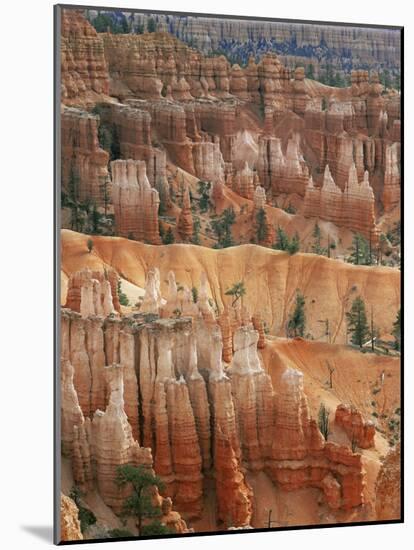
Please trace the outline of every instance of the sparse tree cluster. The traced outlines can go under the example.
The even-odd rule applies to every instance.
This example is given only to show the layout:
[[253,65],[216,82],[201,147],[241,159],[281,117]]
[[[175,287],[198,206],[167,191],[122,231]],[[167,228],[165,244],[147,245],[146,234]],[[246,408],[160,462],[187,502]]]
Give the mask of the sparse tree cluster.
[[271,246],[276,250],[280,250],[285,251],[292,255],[296,253],[300,250],[300,242],[299,235],[296,231],[294,235],[291,240],[286,232],[278,225],[276,232],[276,242]]
[[232,234],[232,225],[235,223],[236,217],[233,207],[230,207],[224,210],[220,218],[213,220],[212,225],[213,230],[217,236],[218,242],[215,248],[226,248],[234,245],[234,242]]

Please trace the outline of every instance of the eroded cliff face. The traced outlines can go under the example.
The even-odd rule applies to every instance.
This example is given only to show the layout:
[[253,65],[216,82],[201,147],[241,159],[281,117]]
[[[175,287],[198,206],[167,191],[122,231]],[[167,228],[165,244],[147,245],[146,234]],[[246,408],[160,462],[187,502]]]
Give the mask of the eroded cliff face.
[[[246,66],[233,65],[223,56],[207,57],[199,51],[186,45],[168,32],[133,34],[97,33],[78,11],[64,10],[62,49],[63,103],[87,106],[100,102],[99,117],[84,111],[65,109],[62,114],[63,184],[66,189],[74,179],[79,180],[79,200],[90,200],[102,207],[102,191],[109,180],[109,154],[98,145],[98,128],[101,123],[110,127],[116,136],[120,159],[145,161],[148,182],[157,190],[164,209],[173,206],[171,213],[176,217],[177,204],[167,178],[168,166],[211,183],[218,201],[225,184],[240,197],[253,200],[256,186],[263,186],[268,204],[286,203],[286,196],[295,202],[299,226],[303,216],[319,218],[369,237],[382,215],[398,213],[400,198],[400,98],[395,90],[384,91],[376,73],[359,70],[352,71],[350,87],[344,88],[329,87],[306,78],[302,66],[293,70],[285,66],[276,54],[265,51],[258,61],[250,59]],[[177,236],[187,243],[190,232],[188,215],[183,215]],[[153,221],[149,243],[157,240]],[[328,166],[335,185],[325,175]],[[110,202],[115,207],[116,200],[110,196]],[[94,98],[91,103],[84,98]]]
[[104,47],[102,38],[86,20],[81,11],[71,10],[62,10],[61,29],[61,55],[62,87],[62,98],[66,104],[79,104],[79,101],[92,103],[99,97],[109,95],[109,78],[108,67],[104,52]]
[[391,449],[385,458],[377,479],[376,490],[376,512],[378,520],[393,519],[400,519],[401,515],[401,449],[399,443],[395,448]]
[[[264,369],[259,351],[265,344],[258,316],[251,320],[247,311],[241,310],[230,324],[231,348],[227,364],[223,360],[223,325],[218,323],[204,298],[205,278],[201,281],[199,302],[193,305],[192,316],[166,316],[167,311],[178,304],[185,310],[185,290],[181,301],[174,278],[171,274],[167,301],[152,309],[152,321],[145,312],[118,319],[93,315],[83,318],[77,313],[67,309],[62,310],[62,439],[65,453],[72,458],[74,478],[81,487],[90,488],[95,483],[105,503],[119,514],[125,494],[113,482],[117,464],[151,465],[166,483],[166,494],[186,519],[197,519],[203,515],[204,480],[214,477],[217,515],[220,525],[249,526],[255,513],[253,489],[247,480],[246,472],[266,472],[277,486],[288,491],[311,487],[320,489],[330,509],[346,511],[363,506],[365,473],[360,456],[348,447],[325,441],[310,414],[301,373],[287,366],[275,386]],[[159,276],[153,272],[147,283],[146,294],[157,295],[159,291]],[[151,302],[146,295],[143,302]]]
[[78,513],[79,511],[74,501],[69,497],[61,493],[60,512],[60,537],[62,541],[70,541],[83,540],[83,536],[80,527],[80,522],[78,518]]

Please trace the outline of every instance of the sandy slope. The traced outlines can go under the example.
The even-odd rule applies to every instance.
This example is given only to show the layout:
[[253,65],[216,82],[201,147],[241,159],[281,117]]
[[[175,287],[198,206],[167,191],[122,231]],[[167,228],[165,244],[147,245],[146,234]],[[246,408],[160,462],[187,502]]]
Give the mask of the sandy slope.
[[[168,270],[175,270],[177,281],[190,287],[198,285],[201,272],[205,271],[209,281],[211,294],[220,309],[227,300],[224,292],[235,282],[243,280],[247,290],[245,303],[252,312],[260,311],[273,334],[284,335],[287,321],[293,307],[297,289],[304,293],[306,300],[307,333],[315,339],[326,340],[324,320],[329,319],[332,342],[345,343],[346,319],[345,315],[356,295],[361,295],[368,306],[373,306],[375,324],[381,333],[390,333],[400,303],[399,272],[393,268],[356,266],[312,254],[297,254],[293,256],[256,245],[244,245],[221,250],[210,249],[198,246],[181,244],[162,246],[153,246],[117,237],[93,237],[94,248],[92,253],[88,253],[86,243],[88,237],[68,230],[62,230],[62,271],[66,276],[86,266],[97,269],[112,265],[122,278],[139,287],[144,287],[146,274],[152,267],[159,267],[161,272],[161,291],[165,295]],[[63,292],[62,303],[66,300]]]
[[[400,358],[360,352],[346,346],[294,339],[277,338],[273,340],[268,340],[262,355],[266,368],[271,375],[274,386],[277,387],[279,376],[289,366],[304,372],[305,391],[308,397],[312,415],[316,417],[321,402],[325,403],[333,413],[339,403],[352,404],[359,409],[367,420],[373,420],[379,427],[387,432],[388,421],[400,405]],[[376,445],[380,452],[385,453],[388,447],[385,441],[378,434]],[[334,368],[332,390],[329,386],[329,374],[327,363]],[[332,436],[340,442],[343,434],[334,432]],[[383,383],[381,376],[384,372]],[[378,417],[372,415],[376,412]]]

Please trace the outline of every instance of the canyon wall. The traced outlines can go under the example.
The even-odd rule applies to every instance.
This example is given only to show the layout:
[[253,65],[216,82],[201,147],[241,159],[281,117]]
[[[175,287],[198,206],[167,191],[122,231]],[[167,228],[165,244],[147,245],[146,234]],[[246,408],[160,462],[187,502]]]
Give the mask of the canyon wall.
[[151,186],[146,174],[146,165],[144,161],[130,160],[116,160],[111,162],[111,169],[113,181],[113,188],[112,192],[113,198],[116,231],[118,235],[152,244],[160,244],[158,215],[159,205],[159,192]]
[[[203,479],[215,473],[216,508],[219,520],[228,525],[237,526],[249,525],[254,514],[253,491],[245,475],[245,471],[265,471],[278,486],[285,490],[313,487],[321,489],[330,508],[348,510],[363,505],[364,472],[360,455],[343,446],[325,442],[310,414],[303,386],[303,375],[287,367],[276,386],[265,371],[258,350],[265,345],[259,319],[250,320],[247,311],[241,310],[240,324],[231,326],[231,351],[227,365],[222,359],[224,349],[222,331],[205,299],[205,278],[200,283],[200,301],[196,304],[187,296],[186,289],[178,290],[171,273],[169,294],[160,311],[165,317],[149,320],[144,312],[122,319],[92,315],[86,319],[67,309],[62,310],[62,437],[65,452],[71,456],[75,479],[81,484],[91,486],[96,471],[96,482],[104,501],[116,511],[125,495],[111,483],[116,465],[128,463],[152,465],[166,484],[166,494],[185,518],[200,518],[203,508]],[[155,272],[147,281],[146,294],[158,294],[159,279]],[[170,317],[165,314],[179,303],[184,315]]]
[[309,180],[304,201],[304,217],[317,217],[334,223],[339,226],[344,226],[363,235],[372,242],[377,242],[378,232],[375,222],[375,200],[374,193],[369,183],[368,172],[364,173],[363,181],[359,183],[355,164],[352,164],[349,173],[348,181],[343,192],[335,183],[327,164],[325,168],[323,183],[321,188],[316,188],[311,177]]
[[104,202],[104,187],[109,181],[108,165],[109,159],[108,153],[99,146],[98,134],[99,117],[76,108],[64,107],[61,113],[61,162],[62,188],[73,201],[90,201],[100,207]]

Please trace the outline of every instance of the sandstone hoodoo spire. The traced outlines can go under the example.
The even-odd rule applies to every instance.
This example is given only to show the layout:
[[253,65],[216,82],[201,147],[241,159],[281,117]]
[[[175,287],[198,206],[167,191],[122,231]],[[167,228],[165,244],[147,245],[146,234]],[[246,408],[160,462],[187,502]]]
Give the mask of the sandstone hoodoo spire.
[[317,188],[310,177],[306,190],[304,206],[304,216],[309,217],[317,217],[348,228],[363,235],[368,239],[377,240],[377,231],[375,221],[375,197],[369,182],[369,174],[365,170],[363,179],[359,184],[356,166],[353,162],[349,170],[349,176],[344,191],[337,186],[333,178],[327,163],[324,174],[322,188]]
[[[345,523],[398,518],[400,411],[399,389],[400,279],[401,105],[397,31],[376,29],[369,36],[361,29],[312,26],[312,32],[289,23],[205,19],[201,28],[196,18],[144,14],[64,8],[62,21],[61,146],[62,185],[61,278],[61,331],[62,537],[78,541],[128,528],[134,537],[150,524],[149,518],[122,525],[122,511],[133,486],[116,484],[120,469],[159,477],[148,493],[159,514],[151,524],[154,534],[220,530]],[[86,507],[97,516],[97,523],[87,528],[76,520]],[[292,56],[295,39],[301,52],[299,67]],[[343,52],[350,53],[353,65],[366,68],[350,71]],[[365,345],[361,350],[354,344],[361,331]]]
[[160,244],[158,215],[159,203],[159,193],[151,187],[146,174],[146,166],[144,161],[131,160],[116,160],[111,162],[111,170],[113,178],[113,200],[115,216],[115,222],[117,233],[125,237],[153,244]]

